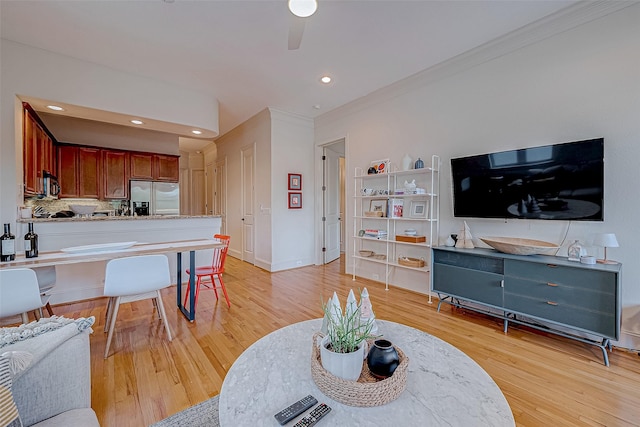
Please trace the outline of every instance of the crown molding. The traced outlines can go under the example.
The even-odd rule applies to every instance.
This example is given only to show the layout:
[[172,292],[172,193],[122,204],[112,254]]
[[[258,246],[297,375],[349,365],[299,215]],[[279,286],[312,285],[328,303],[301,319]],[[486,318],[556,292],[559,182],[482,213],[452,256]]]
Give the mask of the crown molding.
[[355,113],[374,105],[431,84],[546,39],[619,11],[630,6],[640,4],[639,0],[620,1],[598,0],[596,1],[582,1],[538,20],[477,47],[375,91],[371,93],[321,115],[316,118],[316,127]]

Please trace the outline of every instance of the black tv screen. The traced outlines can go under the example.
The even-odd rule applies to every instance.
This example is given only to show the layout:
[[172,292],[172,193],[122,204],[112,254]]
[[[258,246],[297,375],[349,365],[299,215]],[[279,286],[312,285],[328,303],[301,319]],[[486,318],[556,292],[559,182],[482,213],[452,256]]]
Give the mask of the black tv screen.
[[451,159],[454,209],[454,217],[541,219],[548,220],[576,220],[603,221],[604,195],[604,138],[550,145]]

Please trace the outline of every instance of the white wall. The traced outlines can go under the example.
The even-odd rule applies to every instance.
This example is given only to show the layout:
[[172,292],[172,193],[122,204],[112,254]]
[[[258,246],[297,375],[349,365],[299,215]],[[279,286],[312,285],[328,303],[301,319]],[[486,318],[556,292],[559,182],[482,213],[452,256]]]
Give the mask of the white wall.
[[[313,120],[270,109],[272,121],[271,139],[272,143],[271,164],[271,200],[273,249],[271,271],[276,271],[314,264],[314,190],[314,176],[313,137],[314,133]],[[288,173],[298,173],[302,175],[302,209],[288,209]]]
[[271,127],[269,110],[265,109],[245,122],[224,135],[216,141],[217,153],[217,159],[226,161],[227,178],[226,197],[227,202],[226,225],[226,233],[231,236],[229,253],[235,257],[242,258],[243,241],[241,199],[242,192],[241,183],[241,154],[242,150],[255,144],[256,150],[255,192],[256,196],[255,236],[255,264],[269,270],[271,263],[271,214],[266,212],[260,213],[260,205],[268,209],[271,205],[271,163]]
[[61,102],[86,107],[208,129],[218,132],[218,102],[213,97],[156,81],[23,45],[2,39],[0,45],[0,221],[15,223],[16,206],[21,203],[22,189],[21,105],[15,96],[21,95]]
[[[426,71],[422,84],[415,78],[388,90],[329,113],[316,120],[315,143],[320,144],[347,136],[347,212],[353,212],[352,179],[355,166],[365,167],[373,159],[387,158],[399,165],[405,153],[427,160],[432,153],[442,157],[440,238],[458,231],[462,224],[461,219],[453,218],[449,158],[487,152],[600,137],[605,137],[605,222],[571,222],[565,247],[559,255],[566,255],[566,247],[574,238],[588,243],[595,232],[615,232],[621,247],[608,249],[608,257],[623,262],[622,302],[623,316],[621,345],[640,348],[640,264],[636,259],[640,249],[640,233],[635,213],[640,211],[640,200],[634,187],[640,178],[636,164],[640,158],[640,119],[640,54],[640,5],[635,5],[618,12],[503,55],[462,71],[458,68],[448,76],[441,66],[431,79]],[[527,237],[560,243],[570,224],[566,221],[498,220],[468,220],[474,237],[489,235]],[[589,253],[602,257],[602,250],[589,246]],[[346,230],[352,230],[352,218],[346,217]],[[354,243],[347,238],[348,248]]]

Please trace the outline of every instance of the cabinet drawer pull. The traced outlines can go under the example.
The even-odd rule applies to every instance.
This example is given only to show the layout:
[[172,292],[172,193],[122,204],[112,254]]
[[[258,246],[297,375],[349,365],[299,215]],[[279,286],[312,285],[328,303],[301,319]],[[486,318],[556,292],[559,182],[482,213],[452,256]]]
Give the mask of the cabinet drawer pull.
[[552,268],[556,268],[559,266],[555,264],[547,264],[548,267]]
[[559,285],[555,283],[549,282],[548,281],[547,285],[553,287],[558,287]]
[[549,305],[556,306],[559,304],[557,302],[551,301],[547,301],[548,306]]

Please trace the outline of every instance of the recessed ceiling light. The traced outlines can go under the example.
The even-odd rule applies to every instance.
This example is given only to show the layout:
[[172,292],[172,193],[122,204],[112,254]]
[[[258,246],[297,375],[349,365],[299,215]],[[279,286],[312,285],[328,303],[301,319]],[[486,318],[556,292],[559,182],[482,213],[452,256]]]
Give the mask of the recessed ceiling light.
[[311,16],[316,12],[318,5],[316,0],[289,0],[288,3],[289,10],[295,15],[299,17],[305,18]]
[[143,121],[135,119],[130,121],[130,122],[134,124],[139,125],[143,124]]
[[324,76],[320,78],[321,82],[325,83],[326,84],[330,83],[332,79],[331,78],[330,76]]
[[322,107],[318,104],[314,105],[313,104],[313,108],[318,110]]
[[63,111],[65,110],[61,107],[56,105],[49,105],[46,107],[52,110],[59,111]]
[[194,134],[198,135],[202,134],[202,131],[198,130],[192,130],[191,132]]

